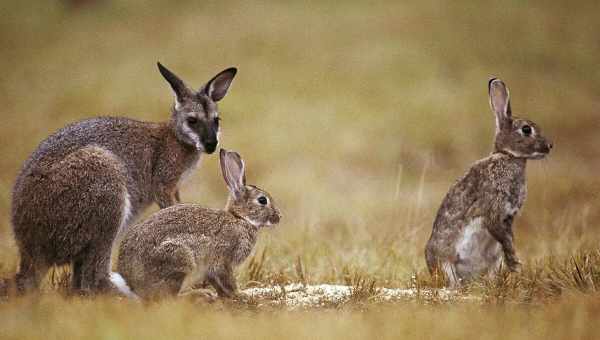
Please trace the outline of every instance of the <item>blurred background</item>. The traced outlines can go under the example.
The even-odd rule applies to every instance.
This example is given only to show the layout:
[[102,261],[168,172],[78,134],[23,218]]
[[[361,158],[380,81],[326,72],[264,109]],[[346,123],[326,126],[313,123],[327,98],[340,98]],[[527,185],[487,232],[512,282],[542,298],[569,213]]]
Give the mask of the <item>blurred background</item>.
[[[301,2],[195,1],[3,1],[0,5],[0,104],[0,258],[2,277],[14,274],[18,257],[10,225],[11,189],[22,163],[44,138],[70,122],[99,115],[118,115],[146,121],[167,121],[174,95],[155,67],[158,59],[196,89],[225,67],[236,66],[240,70],[227,96],[221,103],[222,131],[221,146],[239,151],[246,160],[248,181],[270,191],[285,213],[280,226],[262,232],[255,252],[264,259],[260,275],[241,268],[242,280],[303,276],[310,281],[341,282],[347,274],[367,275],[386,285],[402,285],[413,272],[425,271],[423,252],[438,206],[449,187],[476,161],[491,152],[495,122],[488,105],[487,78],[499,75],[511,89],[513,112],[538,122],[556,147],[546,160],[528,162],[529,195],[521,215],[514,224],[517,253],[524,262],[598,246],[600,226],[600,136],[600,20],[599,1],[476,1],[442,2],[424,0],[413,2],[305,1]],[[222,208],[227,193],[214,155],[204,157],[201,166],[182,189],[182,200]]]

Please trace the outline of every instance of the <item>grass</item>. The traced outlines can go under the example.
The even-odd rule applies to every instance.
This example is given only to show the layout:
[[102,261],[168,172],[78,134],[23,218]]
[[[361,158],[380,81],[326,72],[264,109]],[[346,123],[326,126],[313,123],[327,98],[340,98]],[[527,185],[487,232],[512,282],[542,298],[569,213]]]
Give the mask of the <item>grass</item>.
[[[10,189],[22,163],[41,140],[69,122],[92,116],[111,114],[156,121],[166,119],[173,96],[153,65],[158,59],[196,87],[222,69],[234,65],[240,69],[231,90],[221,104],[224,147],[239,151],[247,161],[248,181],[270,191],[285,213],[280,226],[262,232],[254,254],[238,271],[240,286],[283,285],[290,282],[347,284],[354,288],[351,301],[320,310],[296,311],[254,308],[256,304],[202,304],[174,300],[145,307],[113,298],[85,299],[65,296],[60,292],[70,273],[64,268],[48,278],[43,295],[1,302],[0,338],[78,337],[103,338],[227,337],[288,338],[434,338],[592,338],[598,331],[593,318],[598,312],[600,189],[598,148],[600,69],[596,66],[600,53],[598,38],[600,5],[593,1],[545,1],[377,2],[204,2],[184,1],[180,3],[107,0],[74,9],[65,2],[7,1],[0,5],[0,39],[2,68],[0,93],[0,277],[14,276],[18,257],[10,225]],[[490,75],[502,76],[510,88],[515,112],[538,122],[556,146],[546,161],[529,162],[528,170],[529,192],[522,215],[515,222],[516,251],[525,265],[522,272],[465,287],[463,294],[480,298],[475,302],[430,303],[421,299],[384,304],[369,300],[379,287],[436,287],[441,284],[426,273],[423,252],[436,211],[449,186],[476,160],[490,153],[494,127],[486,96],[486,82]],[[181,191],[183,200],[221,208],[226,194],[215,157],[209,156]]]
[[10,304],[10,308],[2,306],[4,316],[0,322],[3,338],[46,338],[51,339],[64,337],[101,339],[112,338],[139,338],[158,339],[167,337],[186,338],[289,338],[293,339],[348,338],[447,338],[451,339],[474,338],[499,339],[503,338],[556,339],[572,338],[579,339],[594,338],[598,330],[596,319],[599,307],[598,300],[579,295],[570,296],[543,306],[527,305],[464,303],[430,305],[411,301],[371,306],[367,309],[343,307],[332,309],[287,311],[279,309],[253,310],[236,308],[225,304],[200,305],[186,301],[165,301],[147,306],[125,301],[106,298],[88,299],[66,299],[50,294],[17,300]]

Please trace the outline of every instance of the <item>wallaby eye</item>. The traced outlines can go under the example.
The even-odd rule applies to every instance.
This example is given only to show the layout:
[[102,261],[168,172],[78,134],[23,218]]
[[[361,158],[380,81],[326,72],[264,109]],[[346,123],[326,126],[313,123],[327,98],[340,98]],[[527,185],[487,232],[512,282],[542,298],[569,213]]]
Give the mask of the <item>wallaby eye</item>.
[[193,125],[194,125],[198,123],[198,119],[195,117],[188,117],[187,120],[188,124]]
[[268,203],[268,199],[264,196],[259,196],[257,200],[259,204],[264,205],[266,205]]
[[525,136],[529,136],[532,132],[532,130],[531,126],[528,125],[524,125],[521,129],[521,130]]

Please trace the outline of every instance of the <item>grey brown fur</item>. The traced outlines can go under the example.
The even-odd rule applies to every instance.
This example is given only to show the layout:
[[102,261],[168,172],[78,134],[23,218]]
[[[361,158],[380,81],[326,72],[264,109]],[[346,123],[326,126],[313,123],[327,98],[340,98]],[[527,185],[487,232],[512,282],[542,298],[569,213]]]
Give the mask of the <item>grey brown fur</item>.
[[182,175],[197,164],[201,153],[213,153],[217,146],[218,124],[216,101],[223,98],[236,72],[233,68],[221,72],[198,91],[191,90],[178,77],[158,63],[160,72],[170,84],[177,96],[170,121],[162,123],[141,122],[125,118],[105,117],[84,120],[67,126],[44,140],[24,164],[14,186],[12,200],[12,222],[20,256],[20,264],[16,279],[17,289],[22,293],[36,288],[51,265],[73,264],[73,289],[89,292],[102,292],[113,288],[109,280],[111,247],[117,233],[154,201],[163,209],[179,201],[177,188]]
[[277,224],[281,218],[279,210],[268,193],[254,186],[245,184],[244,167],[243,162],[237,153],[221,150],[220,155],[223,174],[230,192],[228,201],[224,210],[214,210],[194,204],[180,204],[159,211],[144,221],[128,229],[120,246],[117,264],[117,270],[129,287],[121,287],[126,295],[129,288],[137,295],[145,299],[181,294],[189,290],[192,286],[203,283],[212,285],[220,297],[232,297],[237,291],[233,269],[247,258],[255,245],[259,228],[263,226]]
[[484,275],[492,275],[500,269],[503,263],[511,270],[518,270],[520,263],[514,250],[512,224],[515,216],[523,205],[526,195],[526,182],[525,173],[527,160],[544,158],[550,151],[552,144],[542,136],[540,127],[530,120],[515,117],[511,114],[509,91],[500,79],[491,79],[488,85],[491,107],[496,116],[496,132],[493,154],[475,163],[462,178],[450,188],[439,209],[433,225],[432,233],[425,250],[426,262],[431,273],[443,273],[453,286]]

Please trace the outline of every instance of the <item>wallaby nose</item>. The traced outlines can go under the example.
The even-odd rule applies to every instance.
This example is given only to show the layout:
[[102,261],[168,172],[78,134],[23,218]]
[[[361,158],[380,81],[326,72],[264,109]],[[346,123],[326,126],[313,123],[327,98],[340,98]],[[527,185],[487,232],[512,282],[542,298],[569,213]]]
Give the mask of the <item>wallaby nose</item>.
[[216,149],[218,142],[219,141],[213,140],[209,140],[211,141],[207,141],[204,143],[205,149],[208,154],[212,154]]

